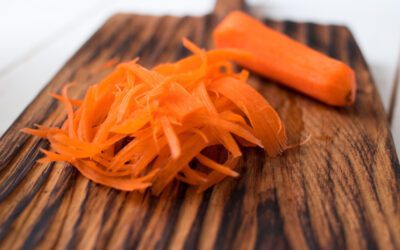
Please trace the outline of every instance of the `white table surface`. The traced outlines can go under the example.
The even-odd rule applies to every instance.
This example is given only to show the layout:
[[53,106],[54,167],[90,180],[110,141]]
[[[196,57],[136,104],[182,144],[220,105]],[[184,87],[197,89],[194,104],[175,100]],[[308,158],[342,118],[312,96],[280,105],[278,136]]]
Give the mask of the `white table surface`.
[[[71,0],[67,1],[39,0],[32,1],[24,0],[0,0],[0,134],[1,136],[23,110],[33,99],[40,90],[86,40],[113,14],[121,11],[157,15],[169,14],[174,15],[202,15],[211,11],[215,0],[112,0]],[[248,0],[252,13],[258,16],[267,16],[273,18],[326,23],[345,24],[352,30],[368,62],[386,110],[389,109],[396,69],[400,56],[400,0],[337,0],[333,1],[323,0]],[[397,147],[400,151],[400,95],[393,113],[392,131]]]

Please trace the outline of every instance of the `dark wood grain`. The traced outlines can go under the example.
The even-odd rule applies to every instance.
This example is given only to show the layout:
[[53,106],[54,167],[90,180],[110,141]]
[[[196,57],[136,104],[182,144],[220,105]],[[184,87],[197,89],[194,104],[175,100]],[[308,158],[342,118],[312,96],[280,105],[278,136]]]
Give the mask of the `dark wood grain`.
[[389,103],[388,116],[388,120],[390,124],[393,124],[393,117],[395,112],[394,112],[396,108],[396,104],[398,103],[398,90],[400,83],[400,56],[399,58],[397,64],[394,81],[391,94]]
[[47,146],[46,142],[20,133],[19,129],[36,123],[59,124],[65,119],[65,113],[48,95],[49,91],[58,92],[65,82],[74,81],[82,83],[70,91],[73,97],[80,97],[88,86],[108,73],[94,74],[94,69],[110,58],[117,58],[122,61],[140,56],[142,65],[152,66],[160,62],[173,61],[188,54],[179,41],[184,35],[203,47],[212,48],[210,33],[220,17],[219,13],[198,17],[159,17],[119,14],[112,17],[104,25],[68,62],[19,117],[0,140],[0,249],[254,249],[400,249],[400,168],[384,111],[366,63],[351,33],[346,27],[284,21],[264,20],[266,24],[320,51],[347,63],[355,69],[359,86],[356,103],[352,107],[340,108],[329,107],[255,75],[251,77],[250,83],[276,108],[285,124],[291,142],[296,143],[311,134],[312,140],[304,146],[291,149],[278,158],[269,158],[259,149],[244,149],[244,156],[240,163],[240,178],[226,180],[200,195],[183,184],[174,183],[157,198],[147,193],[121,192],[92,183],[80,175],[73,167],[60,163],[45,165],[34,163],[40,156],[38,148]]

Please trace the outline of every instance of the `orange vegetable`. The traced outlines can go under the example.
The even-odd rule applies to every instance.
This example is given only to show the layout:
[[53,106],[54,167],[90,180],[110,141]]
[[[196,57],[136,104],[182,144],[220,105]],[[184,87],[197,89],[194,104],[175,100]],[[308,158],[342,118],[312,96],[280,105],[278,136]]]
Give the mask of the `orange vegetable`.
[[[278,115],[263,97],[246,83],[248,72],[235,73],[229,60],[240,60],[249,57],[247,53],[231,49],[213,50],[206,52],[185,39],[183,44],[195,54],[177,62],[162,64],[151,70],[140,66],[135,60],[117,65],[115,70],[98,83],[89,87],[83,100],[70,99],[67,92],[73,85],[69,84],[65,85],[61,95],[51,95],[63,103],[67,116],[62,128],[38,126],[36,129],[26,128],[22,132],[49,139],[51,149],[42,151],[45,156],[39,161],[45,163],[53,161],[70,163],[78,169],[82,175],[97,183],[125,191],[142,190],[151,187],[154,194],[158,194],[175,179],[197,187],[200,192],[217,183],[227,176],[237,177],[238,173],[234,169],[237,165],[241,152],[240,146],[256,146],[264,148],[269,155],[274,156],[286,149],[286,137],[284,128]],[[221,145],[225,148],[227,157],[222,163],[205,155],[203,149],[215,145]]]
[[251,56],[237,60],[239,64],[266,77],[277,81],[285,85],[317,99],[325,103],[336,106],[343,106],[350,105],[355,101],[356,85],[355,75],[352,69],[343,63],[327,56],[304,45],[266,26],[259,21],[239,11],[229,13],[215,29],[213,33],[213,40],[217,48],[234,48],[248,52]]

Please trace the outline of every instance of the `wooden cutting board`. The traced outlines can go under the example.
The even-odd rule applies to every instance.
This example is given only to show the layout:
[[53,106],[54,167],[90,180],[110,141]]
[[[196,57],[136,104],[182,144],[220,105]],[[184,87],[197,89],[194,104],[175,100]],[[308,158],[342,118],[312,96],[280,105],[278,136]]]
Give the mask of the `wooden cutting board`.
[[345,62],[355,69],[359,88],[355,105],[345,108],[335,108],[327,106],[255,75],[249,82],[261,92],[277,110],[286,126],[290,141],[296,143],[311,134],[312,138],[306,145],[289,150],[277,158],[267,158],[261,150],[244,148],[244,156],[240,163],[240,178],[228,179],[202,194],[197,194],[185,185],[174,183],[159,197],[152,197],[150,193],[122,192],[94,184],[83,177],[71,166],[64,164],[41,165],[34,162],[41,157],[38,148],[48,146],[47,142],[20,133],[18,129],[35,124],[60,124],[66,115],[48,93],[59,91],[65,82],[76,81],[82,84],[71,91],[73,97],[80,98],[88,86],[101,78],[93,73],[98,66],[111,58],[122,60],[140,57],[143,65],[152,66],[160,62],[173,61],[189,54],[181,45],[181,38],[186,36],[204,48],[212,48],[210,33],[222,16],[229,10],[241,7],[242,0],[217,2],[214,13],[201,17],[144,16],[131,14],[118,14],[109,19],[67,63],[26,109],[0,140],[0,249],[123,249],[253,249],[357,249],[361,248],[400,249],[400,168],[382,104],[365,61],[354,38],[346,27],[264,19],[266,24],[320,51]]

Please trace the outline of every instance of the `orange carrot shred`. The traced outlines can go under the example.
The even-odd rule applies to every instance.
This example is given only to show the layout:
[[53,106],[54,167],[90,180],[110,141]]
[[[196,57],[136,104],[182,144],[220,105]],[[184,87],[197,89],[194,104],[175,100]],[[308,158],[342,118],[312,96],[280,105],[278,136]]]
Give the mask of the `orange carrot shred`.
[[170,149],[172,158],[176,159],[177,158],[181,155],[181,150],[180,146],[179,139],[176,134],[172,126],[167,117],[164,116],[160,118],[160,122],[164,132],[164,134],[168,142]]
[[106,69],[111,68],[117,64],[118,64],[118,60],[119,61],[117,58],[113,58],[109,60],[100,65],[100,68],[98,69],[102,70]]
[[236,177],[239,175],[238,173],[230,169],[229,168],[229,167],[219,164],[216,162],[208,158],[201,154],[200,154],[195,157],[201,162],[199,163],[201,163],[210,168],[216,171],[229,176]]

